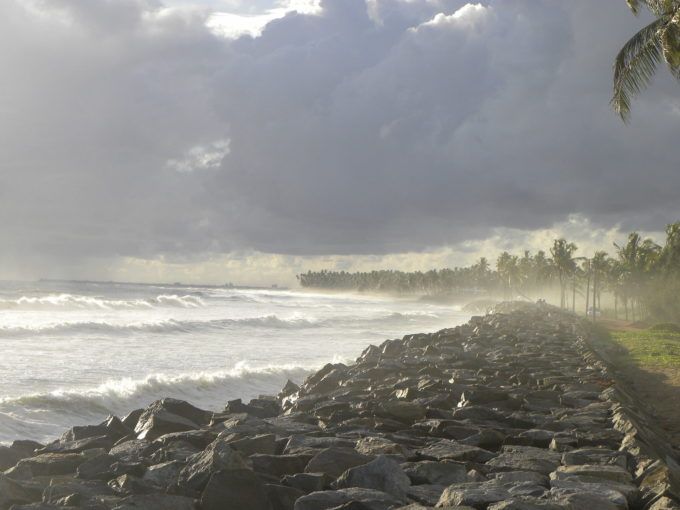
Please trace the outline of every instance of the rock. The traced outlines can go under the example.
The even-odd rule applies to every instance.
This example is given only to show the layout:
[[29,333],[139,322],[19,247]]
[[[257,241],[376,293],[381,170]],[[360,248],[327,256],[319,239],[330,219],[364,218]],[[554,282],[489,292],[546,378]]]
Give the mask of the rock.
[[487,465],[504,470],[523,470],[536,471],[543,474],[548,475],[560,465],[561,457],[559,453],[544,449],[525,446],[504,446],[501,454],[487,462]]
[[[528,497],[526,498],[513,498],[509,500],[492,504],[486,510],[568,510],[568,508],[555,502],[543,500],[536,498]],[[597,510],[595,509],[584,509],[585,510]],[[578,510],[577,508],[573,508],[573,510]]]
[[254,454],[249,457],[253,470],[259,473],[270,475],[278,478],[287,475],[303,472],[312,457],[309,455],[276,455]]
[[289,454],[310,453],[316,455],[320,450],[333,447],[355,448],[357,441],[330,436],[318,437],[302,435],[292,435],[288,441],[284,450],[284,454]]
[[111,456],[115,457],[118,461],[126,463],[139,463],[145,460],[157,450],[161,445],[160,443],[156,444],[153,444],[146,440],[128,440],[113,447],[109,452]]
[[276,435],[272,434],[263,434],[227,442],[231,447],[242,454],[245,457],[255,454],[275,455],[277,451]]
[[567,466],[561,466],[557,467],[556,471],[550,474],[551,480],[573,480],[585,483],[598,483],[604,481],[610,481],[625,484],[630,484],[632,480],[631,474],[626,470],[618,466],[602,465],[571,465]]
[[466,464],[455,462],[447,462],[421,461],[423,462],[406,463],[401,465],[404,471],[410,479],[412,483],[416,485],[421,484],[449,485],[457,483],[462,483],[468,481]]
[[191,498],[179,496],[162,494],[155,494],[153,495],[133,495],[126,498],[113,508],[113,510],[195,510],[195,501]]
[[44,476],[59,475],[75,473],[79,465],[88,459],[79,454],[71,453],[48,453],[38,455],[34,457],[21,460],[16,466],[26,466],[30,468],[34,476]]
[[96,502],[99,498],[112,495],[114,494],[113,490],[106,484],[100,481],[86,481],[82,480],[58,481],[52,479],[49,486],[44,489],[42,496],[42,501],[46,503],[58,504],[66,498],[76,495],[78,501],[77,506],[83,505]]
[[103,453],[87,460],[78,466],[77,471],[77,477],[86,480],[100,480],[107,481],[118,476],[125,474],[132,474],[141,475],[145,468],[140,464],[127,464],[119,462],[115,457],[108,454]]
[[511,496],[509,492],[501,486],[492,482],[473,483],[454,484],[445,489],[435,507],[447,507],[459,505],[467,505],[476,508],[483,508],[491,504],[509,499]]
[[430,506],[434,506],[439,500],[446,486],[442,485],[434,485],[427,484],[423,485],[415,485],[408,488],[407,493],[408,499],[423,504]]
[[300,498],[295,503],[294,510],[329,510],[342,505],[353,502],[361,503],[370,510],[388,510],[393,507],[402,505],[402,501],[386,493],[374,490],[361,488],[348,488],[330,491],[315,492]]
[[141,414],[134,430],[138,439],[154,440],[168,433],[198,429],[209,422],[211,414],[197,408],[186,402],[168,398],[153,403]]
[[201,500],[201,510],[273,510],[267,491],[263,483],[252,471],[244,469],[237,469],[225,471],[219,471],[213,474],[202,493]]
[[265,484],[266,491],[273,510],[294,510],[294,505],[296,500],[305,495],[305,492],[289,486],[274,484]]
[[108,486],[117,493],[126,495],[131,494],[145,494],[157,491],[157,487],[149,482],[133,475],[124,474],[108,482]]
[[200,492],[208,482],[213,474],[219,471],[245,470],[249,469],[242,456],[227,443],[217,439],[203,452],[197,454],[189,459],[189,463],[182,470],[179,476],[179,485]]
[[330,483],[333,481],[331,477],[322,473],[296,473],[298,474],[284,476],[282,479],[282,484],[301,490],[306,494],[308,493],[322,491],[330,486]]
[[413,402],[391,401],[380,403],[378,410],[378,415],[408,424],[410,424],[425,417],[425,409],[421,406]]
[[536,471],[508,471],[506,472],[499,472],[490,474],[492,475],[494,480],[501,484],[531,483],[537,485],[549,488],[550,482],[548,477]]
[[407,490],[410,486],[410,480],[396,461],[390,458],[381,455],[374,460],[366,464],[349,469],[340,476],[335,483],[336,487],[341,488],[359,487],[369,489],[373,489],[390,494],[396,498],[405,499]]
[[0,445],[0,471],[4,471],[16,465],[22,456],[18,451],[11,448]]
[[380,437],[367,437],[359,440],[356,445],[356,451],[365,455],[399,455],[405,458],[409,458],[414,455],[412,451],[406,447],[402,445]]
[[495,458],[496,454],[474,446],[466,445],[450,440],[441,440],[424,449],[418,450],[418,454],[425,459],[442,460],[468,461],[472,462],[483,463]]
[[324,473],[334,478],[338,477],[348,469],[365,464],[371,461],[373,458],[362,454],[352,448],[342,447],[331,447],[321,451],[310,460],[304,470],[307,473]]
[[184,467],[183,463],[176,461],[171,461],[151,466],[147,469],[142,478],[142,480],[158,487],[165,488],[169,488],[178,485],[180,474]]
[[0,473],[0,508],[8,508],[13,504],[30,503],[40,500],[41,492],[36,493],[22,486],[20,483],[10,479]]

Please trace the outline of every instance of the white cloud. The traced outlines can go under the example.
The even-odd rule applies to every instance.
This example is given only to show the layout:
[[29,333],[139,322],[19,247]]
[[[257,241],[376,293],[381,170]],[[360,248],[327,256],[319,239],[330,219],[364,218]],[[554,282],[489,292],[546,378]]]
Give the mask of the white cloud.
[[213,142],[207,145],[198,145],[191,148],[187,151],[181,159],[170,159],[167,163],[168,167],[180,173],[190,173],[198,170],[219,168],[225,157],[231,152],[229,139],[221,139]]

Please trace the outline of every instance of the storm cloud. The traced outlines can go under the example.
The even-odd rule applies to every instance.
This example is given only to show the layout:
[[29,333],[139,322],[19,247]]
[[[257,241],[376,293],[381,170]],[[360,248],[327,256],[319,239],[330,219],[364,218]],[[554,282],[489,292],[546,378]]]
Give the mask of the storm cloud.
[[678,218],[680,87],[661,71],[653,87],[634,105],[632,124],[625,127],[609,108],[611,62],[617,50],[646,19],[632,17],[623,0],[492,0],[475,3],[453,0],[322,0],[318,12],[288,14],[267,24],[259,36],[225,37],[211,27],[216,2],[131,0],[4,0],[0,5],[0,205],[0,240],[5,273],[54,275],[54,266],[110,264],[112,259],[194,261],[246,251],[287,256],[386,255],[483,242],[502,230],[530,232],[545,230],[579,215],[593,228],[658,230]]

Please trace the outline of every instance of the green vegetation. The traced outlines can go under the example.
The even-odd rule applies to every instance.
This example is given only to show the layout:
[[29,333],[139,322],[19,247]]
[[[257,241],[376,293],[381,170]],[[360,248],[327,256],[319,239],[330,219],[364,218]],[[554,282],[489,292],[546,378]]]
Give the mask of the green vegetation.
[[520,256],[504,252],[498,257],[494,270],[485,257],[470,267],[425,271],[408,272],[385,270],[356,273],[328,271],[308,272],[298,276],[301,286],[309,288],[439,295],[453,295],[457,294],[495,296],[505,299],[531,299],[548,297],[550,289],[558,289],[559,299],[555,301],[563,308],[596,316],[603,312],[602,298],[606,296],[612,317],[635,321],[649,317],[658,322],[680,322],[680,222],[666,226],[666,243],[662,247],[649,239],[644,239],[636,232],[629,234],[625,244],[614,244],[615,255],[611,257],[604,251],[597,251],[590,257],[577,257],[578,246],[564,239],[555,239],[549,250],[550,257],[542,250],[533,255],[527,250]]
[[646,330],[614,331],[609,332],[611,339],[626,349],[632,361],[641,366],[671,367],[680,368],[680,332],[657,330],[651,328]]
[[676,78],[680,79],[680,0],[627,0],[631,10],[637,15],[643,6],[652,13],[656,19],[638,32],[623,46],[616,58],[614,65],[614,90],[611,102],[615,111],[626,121],[629,117],[632,99],[649,85],[659,63],[665,61],[670,71]]

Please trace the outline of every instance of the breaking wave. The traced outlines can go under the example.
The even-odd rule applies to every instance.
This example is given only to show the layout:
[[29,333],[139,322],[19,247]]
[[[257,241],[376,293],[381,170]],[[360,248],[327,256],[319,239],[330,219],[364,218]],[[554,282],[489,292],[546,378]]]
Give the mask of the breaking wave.
[[14,309],[25,310],[61,310],[65,309],[82,310],[119,310],[148,309],[160,307],[198,308],[204,306],[204,301],[198,295],[188,295],[162,294],[152,298],[124,300],[106,299],[82,295],[62,294],[52,294],[38,297],[24,296],[17,299],[0,299],[0,309],[10,310]]
[[351,316],[320,320],[300,317],[282,318],[274,315],[246,318],[197,321],[173,319],[155,322],[123,324],[91,321],[85,322],[70,322],[33,327],[0,327],[0,335],[15,337],[43,335],[72,334],[70,333],[87,334],[124,335],[133,334],[178,334],[207,331],[229,330],[240,328],[291,329],[302,329],[328,327],[341,328],[348,325],[356,325],[368,326],[378,324],[391,324],[408,323],[439,319],[438,314],[423,312],[393,313],[372,318]]
[[52,439],[55,429],[65,429],[74,425],[92,423],[102,420],[109,414],[122,416],[134,409],[147,406],[153,401],[165,397],[171,397],[186,400],[200,407],[217,411],[232,398],[254,398],[261,394],[277,393],[288,379],[300,383],[316,366],[270,366],[251,368],[245,363],[239,363],[233,369],[215,372],[192,373],[173,376],[154,374],[140,380],[128,379],[109,381],[97,387],[83,390],[63,389],[45,393],[0,399],[0,437],[26,437],[39,440]]

